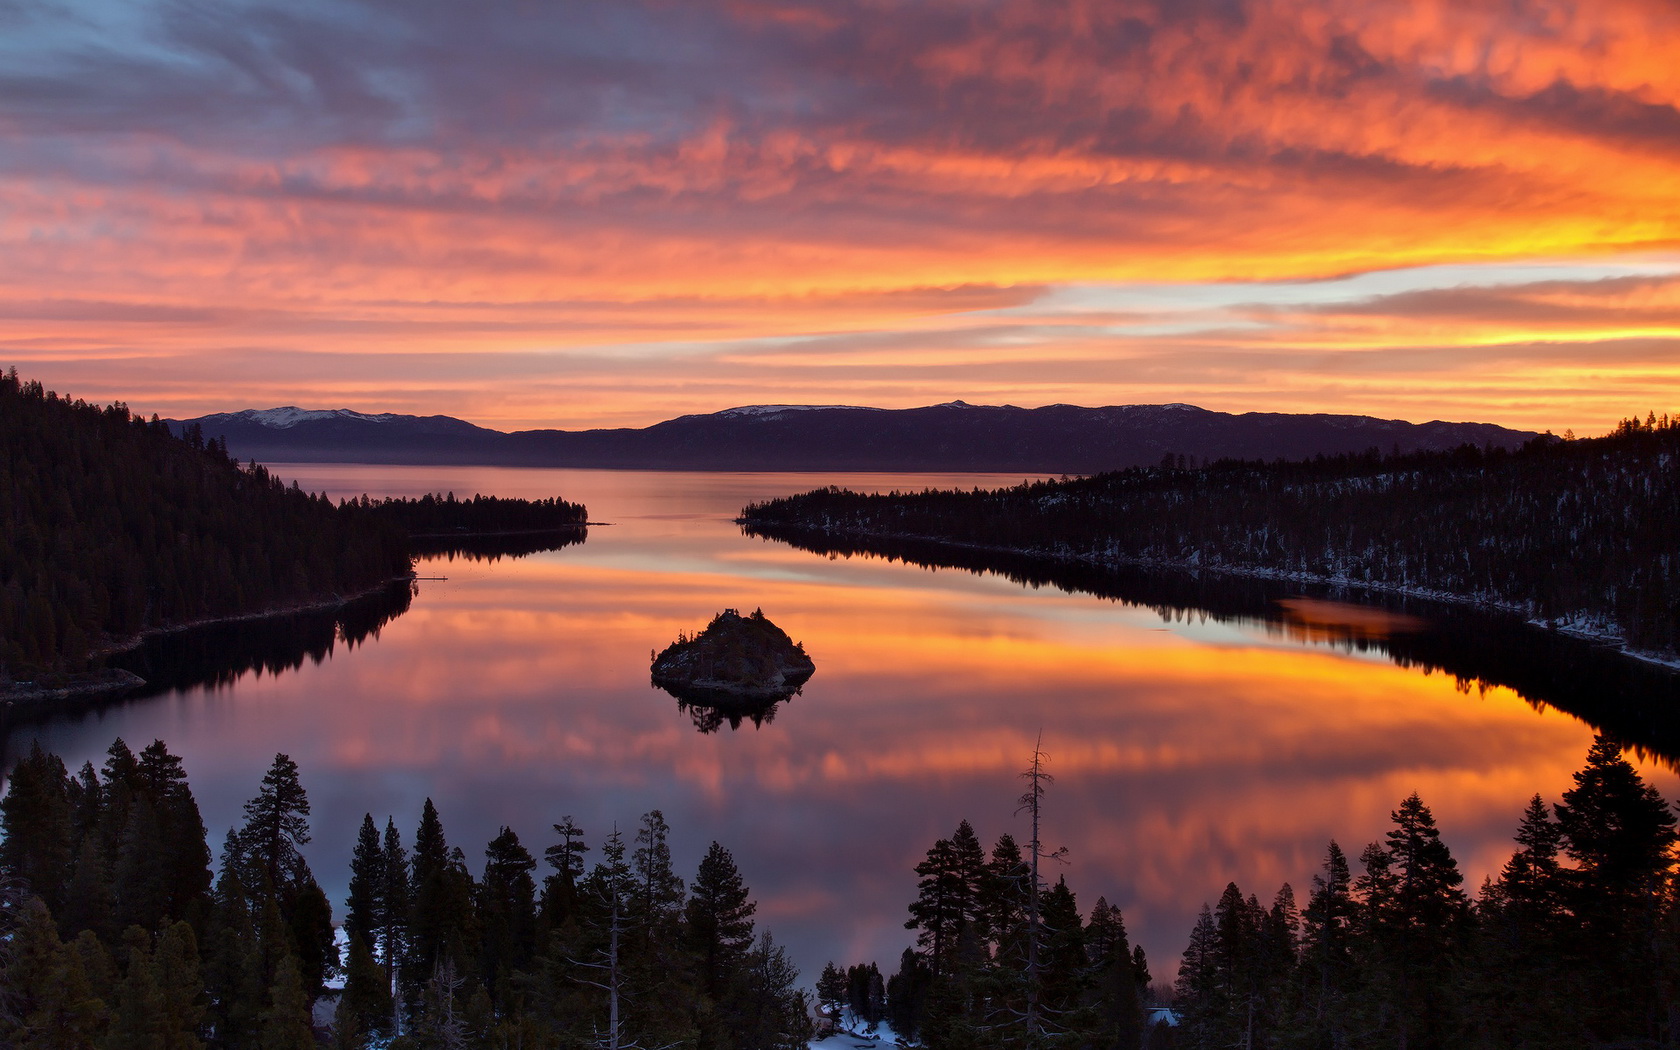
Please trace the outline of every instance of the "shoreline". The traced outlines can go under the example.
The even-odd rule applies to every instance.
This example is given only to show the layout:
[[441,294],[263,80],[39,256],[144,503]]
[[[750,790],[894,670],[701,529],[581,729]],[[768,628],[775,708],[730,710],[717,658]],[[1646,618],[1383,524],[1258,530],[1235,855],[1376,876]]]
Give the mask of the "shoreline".
[[[112,698],[145,686],[147,680],[136,674],[116,667],[74,672],[43,672],[28,680],[0,682],[0,724],[19,712],[55,704],[97,698]],[[392,577],[357,592],[266,607],[257,611],[202,618],[186,622],[150,627],[131,636],[96,646],[86,654],[89,659],[98,659],[136,650],[150,638],[190,631],[210,626],[268,619],[303,613],[338,609],[399,583],[414,581],[414,573]]]
[[864,543],[871,541],[912,542],[958,550],[1010,555],[1053,563],[1099,568],[1134,568],[1184,574],[1206,573],[1370,592],[1464,606],[1520,617],[1528,626],[1611,647],[1624,657],[1680,672],[1680,654],[1638,649],[1629,646],[1618,624],[1584,614],[1565,618],[1543,619],[1535,617],[1526,605],[1485,596],[1465,595],[1418,586],[1256,566],[1205,563],[1184,559],[1176,560],[1110,556],[957,541],[942,537],[829,528],[815,525],[775,523],[742,517],[734,521],[745,528],[803,530],[832,538]]

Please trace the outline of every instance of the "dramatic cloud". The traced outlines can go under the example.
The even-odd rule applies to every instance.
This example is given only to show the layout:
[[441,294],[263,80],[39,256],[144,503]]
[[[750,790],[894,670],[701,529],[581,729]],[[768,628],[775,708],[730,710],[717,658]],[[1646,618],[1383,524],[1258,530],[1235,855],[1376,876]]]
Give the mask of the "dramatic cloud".
[[[1680,272],[1680,10],[1667,0],[1059,0],[877,0],[445,4],[178,0],[121,4],[68,1],[0,7],[0,356],[79,394],[186,412],[290,400],[455,412],[497,425],[627,423],[754,400],[1194,400],[1219,408],[1322,408],[1602,430],[1624,410],[1672,407],[1680,391],[1674,275]],[[1455,282],[1342,304],[1318,302],[1304,281],[1466,263]],[[1061,289],[1137,289],[1155,298],[1116,321],[1068,306]],[[1575,259],[1574,285],[1511,291],[1505,266]],[[1255,282],[1245,302],[1195,307],[1206,283]],[[1517,348],[1565,345],[1570,361]]]

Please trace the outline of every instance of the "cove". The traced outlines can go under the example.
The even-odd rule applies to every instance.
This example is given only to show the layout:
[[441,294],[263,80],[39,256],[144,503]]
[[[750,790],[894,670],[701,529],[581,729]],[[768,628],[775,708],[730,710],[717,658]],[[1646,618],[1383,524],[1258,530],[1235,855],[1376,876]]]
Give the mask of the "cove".
[[[1667,673],[1618,675],[1621,663],[1516,631],[1489,643],[1486,620],[1426,608],[1375,606],[1351,598],[1209,581],[1059,579],[1026,566],[1001,572],[811,550],[743,534],[732,521],[747,502],[827,484],[876,489],[1015,484],[1021,477],[682,473],[298,464],[275,471],[329,495],[559,496],[589,505],[587,540],[533,553],[441,554],[424,561],[405,609],[368,611],[361,621],[297,624],[292,642],[254,641],[250,631],[181,640],[153,697],[13,729],[8,754],[39,741],[77,768],[121,736],[136,748],[161,737],[181,756],[217,844],[277,751],[296,759],[313,805],[310,862],[341,912],[351,847],[363,811],[393,816],[409,841],[425,797],[435,799],[450,841],[479,869],[485,844],[506,824],[539,856],[553,824],[572,814],[592,845],[656,807],[667,816],[679,872],[689,878],[713,838],[728,846],[759,903],[757,921],[788,945],[808,982],[828,959],[896,966],[919,859],[966,817],[987,846],[1004,830],[1024,837],[1017,778],[1041,733],[1056,781],[1045,801],[1046,841],[1069,848],[1064,874],[1084,911],[1105,895],[1166,980],[1202,902],[1216,899],[1229,879],[1266,900],[1286,880],[1303,896],[1331,837],[1353,855],[1387,830],[1389,813],[1414,789],[1431,807],[1472,888],[1504,862],[1522,806],[1535,791],[1555,801],[1588,750],[1593,725],[1553,705],[1595,695],[1608,711],[1658,708]],[[725,608],[761,609],[809,651],[821,670],[770,719],[699,732],[691,712],[649,682],[649,653]],[[1645,750],[1640,769],[1671,799],[1679,792],[1662,728],[1617,725]]]

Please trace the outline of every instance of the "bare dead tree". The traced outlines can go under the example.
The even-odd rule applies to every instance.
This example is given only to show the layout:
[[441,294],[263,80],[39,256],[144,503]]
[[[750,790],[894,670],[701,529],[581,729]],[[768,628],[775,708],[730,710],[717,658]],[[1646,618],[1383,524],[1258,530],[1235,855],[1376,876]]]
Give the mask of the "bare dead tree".
[[1040,732],[1030,767],[1019,775],[1029,786],[1019,798],[1016,813],[1026,812],[1030,814],[1031,830],[1029,843],[1030,883],[1027,899],[1028,934],[1026,948],[1026,1008],[1024,1017],[1026,1042],[1030,1048],[1042,1045],[1045,1034],[1045,1017],[1039,999],[1042,980],[1040,958],[1040,947],[1045,931],[1041,913],[1041,899],[1045,884],[1040,872],[1042,861],[1065,862],[1066,846],[1047,852],[1041,838],[1042,801],[1048,786],[1054,782],[1054,777],[1045,770],[1049,757],[1042,749],[1042,732]]

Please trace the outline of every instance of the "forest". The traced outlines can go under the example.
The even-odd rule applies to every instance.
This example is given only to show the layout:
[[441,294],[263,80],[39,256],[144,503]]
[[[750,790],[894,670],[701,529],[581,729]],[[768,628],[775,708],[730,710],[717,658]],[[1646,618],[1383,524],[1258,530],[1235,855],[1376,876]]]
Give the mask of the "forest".
[[1637,650],[1674,653],[1680,639],[1680,419],[1654,415],[1627,420],[1604,438],[1566,440],[1542,436],[1514,451],[1466,446],[1450,452],[1380,453],[1270,463],[1230,460],[1194,465],[1171,455],[1158,466],[1000,489],[868,495],[827,488],[744,507],[740,521],[749,533],[801,543],[816,537],[869,549],[880,543],[927,540],[955,549],[1029,555],[1046,561],[1254,573],[1478,602],[1555,624],[1618,634]]
[[119,402],[103,408],[57,396],[34,381],[20,381],[14,369],[0,377],[0,483],[6,527],[0,529],[0,678],[82,668],[92,652],[150,629],[361,593],[410,570],[409,556],[402,531],[371,518],[340,513],[329,502],[285,485],[260,465],[240,465],[218,440],[193,431],[178,440],[160,420],[144,421]]
[[333,910],[300,849],[310,841],[309,801],[296,764],[279,754],[244,810],[244,824],[228,833],[215,869],[200,813],[180,760],[158,741],[136,754],[118,739],[100,770],[88,763],[75,773],[37,746],[16,766],[0,810],[0,1046],[110,1050],[312,1050],[324,1040],[341,1049],[685,1047],[721,1050],[802,1050],[811,1034],[807,1003],[795,969],[768,933],[755,932],[755,903],[729,851],[714,841],[688,886],[674,871],[665,819],[657,809],[643,815],[633,836],[614,829],[591,844],[570,816],[562,817],[542,855],[548,874],[514,831],[504,826],[484,850],[481,876],[474,877],[462,847],[450,845],[430,798],[408,843],[390,817],[382,829],[366,814],[349,863],[349,893],[342,915],[343,952],[335,941]]
[[581,528],[587,524],[587,509],[582,505],[555,498],[534,500],[476,495],[460,501],[450,492],[411,498],[386,498],[372,501],[365,493],[359,500],[342,501],[341,507],[367,513],[376,519],[393,523],[413,539],[455,538],[463,534],[488,535],[547,532]]
[[1676,883],[1676,815],[1611,741],[1598,737],[1560,801],[1533,796],[1516,826],[1512,857],[1472,895],[1427,806],[1415,793],[1399,802],[1385,837],[1364,847],[1354,864],[1332,840],[1303,903],[1286,883],[1267,904],[1229,883],[1214,907],[1203,905],[1169,997],[1178,1024],[1146,1024],[1153,993],[1144,951],[1130,947],[1121,911],[1100,897],[1085,918],[1064,878],[1050,885],[1033,864],[1049,858],[1036,835],[1025,844],[1003,834],[988,857],[967,820],[928,850],[906,927],[918,931],[918,950],[906,950],[896,973],[884,980],[875,963],[825,967],[816,989],[822,1004],[847,1008],[861,1026],[883,1021],[932,1050],[985,1050],[1018,1046],[1088,1050],[1216,1050],[1237,1047],[1253,1050],[1497,1050],[1680,1045],[1680,895]]
[[[347,500],[339,504],[281,481],[260,464],[232,459],[221,439],[191,427],[177,438],[160,419],[143,420],[120,402],[102,408],[43,389],[39,382],[21,380],[14,368],[0,375],[0,656],[0,690],[10,681],[46,679],[87,668],[97,656],[159,629],[348,600],[410,574],[414,553],[472,553],[466,537],[487,537],[488,555],[524,553],[580,540],[586,509],[560,499],[530,500],[428,494],[417,499]],[[556,532],[541,542],[522,534]]]

